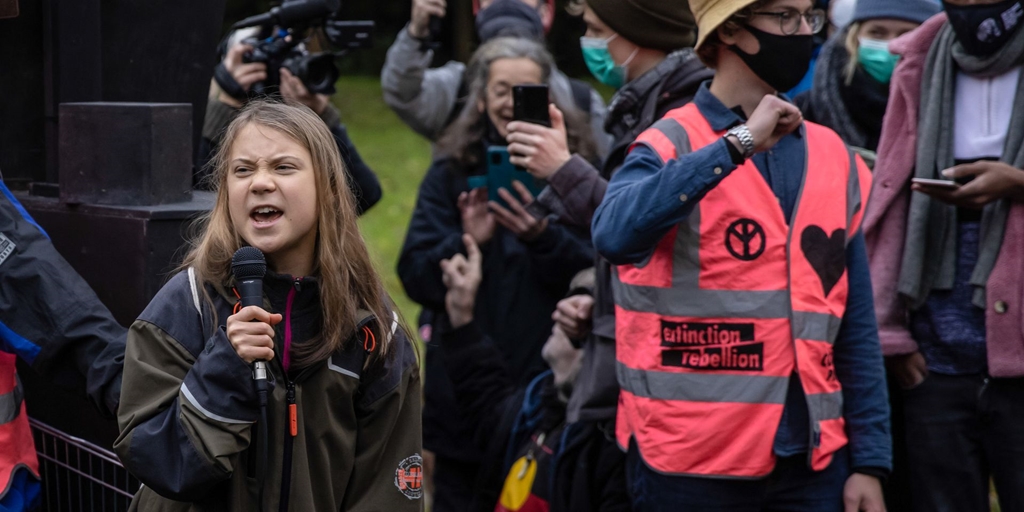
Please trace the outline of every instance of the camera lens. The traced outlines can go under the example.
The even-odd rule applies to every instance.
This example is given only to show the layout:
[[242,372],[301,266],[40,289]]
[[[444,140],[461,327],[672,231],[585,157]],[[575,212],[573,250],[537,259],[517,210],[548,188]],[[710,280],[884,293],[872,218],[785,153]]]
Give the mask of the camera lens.
[[340,75],[334,63],[334,58],[332,54],[326,52],[290,59],[287,63],[287,67],[294,75],[302,80],[310,92],[322,94],[332,94],[336,91],[334,85]]

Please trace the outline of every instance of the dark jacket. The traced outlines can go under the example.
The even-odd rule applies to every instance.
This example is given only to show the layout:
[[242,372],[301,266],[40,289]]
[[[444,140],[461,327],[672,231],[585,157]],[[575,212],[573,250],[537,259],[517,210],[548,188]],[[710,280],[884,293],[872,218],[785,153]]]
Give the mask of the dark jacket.
[[[225,333],[225,322],[235,302],[231,292],[206,285],[213,307],[193,291],[186,271],[172,278],[134,323],[129,334],[122,399],[118,417],[121,433],[114,447],[124,465],[145,484],[133,501],[132,510],[188,510],[259,511],[258,438],[267,436],[269,448],[262,498],[267,510],[323,511],[354,510],[417,510],[421,509],[420,404],[419,373],[414,349],[401,329],[394,329],[391,318],[379,323],[365,314],[359,324],[371,326],[378,338],[394,332],[390,355],[368,364],[362,336],[355,335],[327,360],[284,372],[282,365],[283,330],[294,321],[292,335],[303,341],[318,335],[319,293],[315,278],[293,281],[289,276],[268,276],[263,283],[269,311],[282,313],[285,319],[276,326],[275,358],[267,364],[273,388],[270,394],[266,427],[257,423],[260,412],[250,365],[238,357]],[[297,433],[290,436],[288,417],[289,394],[297,408]],[[285,297],[293,286],[296,292],[288,301]]]
[[[538,201],[566,223],[589,231],[594,212],[603,199],[609,179],[622,164],[629,148],[638,135],[669,111],[691,102],[702,81],[712,78],[713,73],[702,64],[691,49],[683,49],[671,54],[657,66],[618,91],[610,104],[605,129],[614,136],[612,149],[599,171],[576,154],[549,179],[549,186],[538,196]],[[614,367],[614,303],[611,290],[611,266],[598,256],[594,263],[596,271],[596,289],[593,313],[593,333],[584,342],[586,347],[582,370],[567,413],[570,421],[589,420],[606,420],[614,417],[618,396]]]
[[48,236],[0,179],[0,351],[13,353],[42,375],[72,392],[84,394],[103,415],[113,417],[118,407],[127,330],[118,323],[89,286],[54,248]]
[[[341,123],[338,111],[330,104],[321,116],[335,140],[342,158],[349,187],[356,199],[357,214],[361,215],[379,202],[382,196],[382,190],[377,176],[361,157],[348,135],[346,127]],[[196,173],[193,180],[196,187],[207,188],[205,181],[210,171],[208,166],[219,144],[221,136],[238,111],[234,108],[211,97],[208,102],[200,146],[197,153]]]
[[538,457],[537,479],[533,483],[532,494],[548,501],[551,512],[586,511],[618,512],[630,510],[624,465],[625,456],[614,442],[612,422],[566,425],[564,404],[558,399],[550,371],[535,377],[527,387],[516,386],[505,370],[501,354],[474,323],[458,329],[442,329],[436,334],[445,347],[444,362],[454,385],[459,405],[474,427],[472,438],[483,454],[480,474],[474,487],[477,491],[469,511],[492,512],[498,501],[505,479],[517,458],[521,457],[543,432],[554,450],[549,457]]
[[[587,239],[565,226],[550,221],[547,229],[536,240],[524,242],[498,224],[492,239],[481,247],[483,255],[483,280],[479,289],[475,312],[482,331],[489,335],[503,354],[509,373],[515,381],[523,385],[544,369],[540,349],[552,326],[551,314],[575,274],[592,264],[593,252]],[[457,204],[459,193],[469,190],[466,172],[450,160],[438,160],[430,168],[420,186],[419,194],[397,267],[398,274],[409,297],[435,315],[434,325],[444,320],[444,299],[446,292],[439,264],[441,260],[463,251],[461,217]],[[431,342],[427,350],[427,361],[424,427],[424,446],[440,455],[472,461],[478,456],[472,447],[457,441],[464,438],[470,426],[461,421],[450,382],[439,359],[443,347]],[[481,175],[483,169],[470,171]]]

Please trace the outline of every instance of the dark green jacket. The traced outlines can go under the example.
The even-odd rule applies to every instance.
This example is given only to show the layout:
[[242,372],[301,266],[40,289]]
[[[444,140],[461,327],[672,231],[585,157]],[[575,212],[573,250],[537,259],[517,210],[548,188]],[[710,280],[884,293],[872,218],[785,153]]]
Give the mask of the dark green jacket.
[[[401,329],[396,329],[389,356],[367,366],[362,337],[352,339],[328,360],[291,373],[286,380],[280,358],[285,321],[278,325],[274,344],[279,356],[269,363],[273,388],[269,401],[267,429],[258,426],[259,408],[250,366],[237,356],[225,334],[224,325],[235,301],[207,286],[216,310],[215,317],[200,293],[195,297],[186,271],[170,279],[131,328],[128,338],[122,394],[118,416],[121,433],[114,447],[125,466],[145,484],[132,503],[132,510],[178,510],[258,511],[257,448],[255,437],[269,432],[269,451],[264,490],[265,510],[280,510],[282,482],[290,480],[287,511],[422,510],[422,482],[420,381],[415,350]],[[296,308],[319,313],[316,283],[307,278],[297,288]],[[289,381],[293,384],[298,413],[298,436],[289,435],[286,395]],[[390,319],[380,324],[365,318],[379,338],[398,326]],[[270,278],[263,285],[274,305],[273,289],[283,286]],[[286,463],[288,443],[292,445],[290,471]],[[294,325],[294,330],[308,330],[308,326]],[[292,282],[284,280],[285,291]]]

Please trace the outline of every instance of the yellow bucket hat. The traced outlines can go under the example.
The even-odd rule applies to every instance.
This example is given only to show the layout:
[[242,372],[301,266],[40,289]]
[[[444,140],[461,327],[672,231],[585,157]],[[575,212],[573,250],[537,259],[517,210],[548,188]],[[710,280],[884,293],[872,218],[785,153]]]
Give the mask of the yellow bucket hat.
[[759,0],[690,0],[690,7],[696,19],[698,35],[695,49],[699,49],[709,34],[713,32],[723,23],[736,13],[748,6],[757,2]]

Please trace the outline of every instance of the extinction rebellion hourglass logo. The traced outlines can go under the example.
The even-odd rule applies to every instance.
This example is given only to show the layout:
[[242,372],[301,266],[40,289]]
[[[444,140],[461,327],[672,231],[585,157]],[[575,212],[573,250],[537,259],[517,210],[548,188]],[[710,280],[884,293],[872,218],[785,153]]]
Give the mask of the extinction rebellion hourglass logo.
[[705,370],[763,371],[763,342],[755,342],[754,323],[719,323],[673,322],[661,319],[662,347],[666,348],[662,353],[662,365]]

